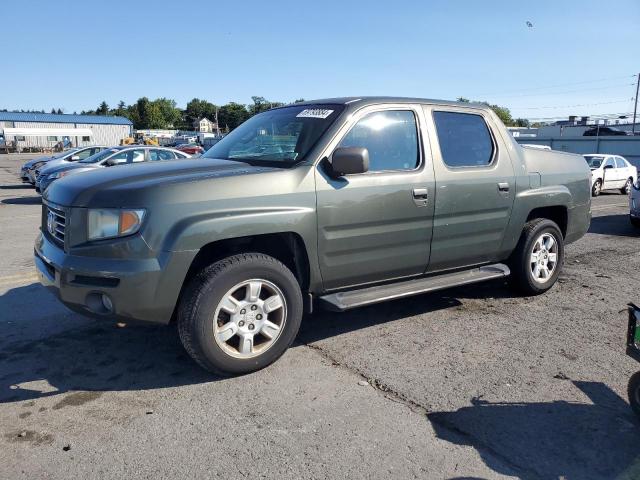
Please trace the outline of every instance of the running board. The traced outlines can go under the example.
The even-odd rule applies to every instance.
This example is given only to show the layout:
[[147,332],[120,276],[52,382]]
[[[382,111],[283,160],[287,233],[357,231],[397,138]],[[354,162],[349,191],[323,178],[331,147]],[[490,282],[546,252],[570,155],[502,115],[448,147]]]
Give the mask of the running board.
[[354,308],[377,303],[445,289],[452,287],[471,284],[494,279],[506,277],[510,274],[509,268],[503,264],[494,264],[468,270],[442,274],[389,284],[380,285],[361,289],[330,294],[320,297],[322,308],[334,311],[343,311]]

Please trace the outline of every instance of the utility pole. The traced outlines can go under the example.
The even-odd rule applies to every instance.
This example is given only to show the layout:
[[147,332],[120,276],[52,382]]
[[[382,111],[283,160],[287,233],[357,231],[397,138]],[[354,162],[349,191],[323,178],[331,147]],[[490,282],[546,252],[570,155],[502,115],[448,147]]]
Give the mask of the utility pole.
[[632,130],[632,134],[635,135],[636,116],[638,104],[638,98],[640,87],[640,73],[638,73],[636,90],[635,99],[634,110],[633,119]]

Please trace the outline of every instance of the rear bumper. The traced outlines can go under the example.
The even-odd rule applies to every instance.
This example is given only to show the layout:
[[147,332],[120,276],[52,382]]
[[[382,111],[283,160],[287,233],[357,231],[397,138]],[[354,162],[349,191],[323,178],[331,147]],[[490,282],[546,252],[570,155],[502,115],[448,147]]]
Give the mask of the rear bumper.
[[[166,324],[170,322],[185,276],[196,252],[164,252],[158,257],[141,259],[101,258],[70,255],[43,235],[39,233],[34,250],[34,261],[40,282],[70,309],[88,316],[112,319],[133,320]],[[104,303],[103,296],[108,296],[108,302]]]

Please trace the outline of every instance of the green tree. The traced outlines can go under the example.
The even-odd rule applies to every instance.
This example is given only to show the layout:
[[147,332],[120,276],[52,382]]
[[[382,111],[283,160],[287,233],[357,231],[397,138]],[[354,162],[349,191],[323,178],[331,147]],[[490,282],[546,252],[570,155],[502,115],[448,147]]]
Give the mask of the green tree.
[[233,102],[227,104],[220,107],[218,114],[218,119],[221,127],[225,129],[225,131],[233,130],[251,116],[245,105],[240,104]]
[[127,111],[127,107],[124,101],[121,100],[118,104],[116,108],[116,109],[111,110],[111,115],[118,116],[126,116]]
[[157,128],[161,129],[172,128],[181,121],[182,112],[176,108],[176,102],[173,100],[165,98],[160,98],[151,102],[155,109],[157,107],[159,114],[159,121],[154,124],[162,126],[150,127],[151,128]]
[[529,127],[530,125],[530,123],[528,119],[518,118],[514,120],[514,125],[518,127]]
[[279,107],[285,104],[281,102],[272,102],[267,100],[263,97],[257,96],[252,96],[253,105],[249,106],[248,110],[251,116],[258,114],[273,108]]
[[187,105],[183,113],[183,118],[185,129],[192,129],[195,121],[204,117],[212,121],[215,121],[217,106],[210,102],[196,98],[193,98]]
[[[506,126],[513,126],[514,122],[509,109],[495,104],[491,104],[486,101],[473,101],[473,103],[478,103],[483,104],[491,108],[494,112]],[[470,103],[471,101],[464,97],[458,97],[457,100],[459,102],[466,103]]]
[[109,114],[109,109],[108,104],[104,101],[103,100],[96,111],[96,114],[105,116]]

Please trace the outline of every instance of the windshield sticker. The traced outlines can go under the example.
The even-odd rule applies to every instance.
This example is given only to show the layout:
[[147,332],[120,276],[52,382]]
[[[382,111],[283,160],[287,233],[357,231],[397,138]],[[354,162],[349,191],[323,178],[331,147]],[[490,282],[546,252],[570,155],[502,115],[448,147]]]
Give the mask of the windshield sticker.
[[314,118],[325,119],[332,114],[334,110],[326,109],[305,109],[295,116],[297,117],[306,118]]

